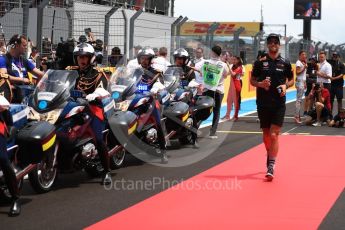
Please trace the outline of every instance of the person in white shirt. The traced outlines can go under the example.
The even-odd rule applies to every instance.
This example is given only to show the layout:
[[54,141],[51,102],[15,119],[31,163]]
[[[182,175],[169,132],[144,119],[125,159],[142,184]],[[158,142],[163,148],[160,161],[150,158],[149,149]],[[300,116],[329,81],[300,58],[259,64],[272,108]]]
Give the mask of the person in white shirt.
[[212,126],[210,132],[209,138],[213,139],[217,138],[216,133],[220,117],[220,111],[222,102],[224,95],[224,79],[228,76],[229,70],[226,63],[222,62],[220,58],[222,51],[221,46],[213,46],[211,54],[211,59],[200,62],[201,69],[199,70],[202,74],[204,81],[204,96],[208,96],[213,98],[215,103],[213,110],[213,119]]
[[135,54],[135,58],[129,61],[127,65],[127,68],[132,69],[136,69],[140,67],[140,65],[137,58],[138,52],[139,54],[142,49],[142,47],[138,45],[139,46],[135,46],[134,49]]
[[204,61],[204,59],[203,54],[204,56],[203,49],[200,47],[196,49],[195,52],[195,59],[193,60],[195,67],[197,64],[198,63],[202,61]]
[[301,105],[303,101],[303,97],[306,87],[306,74],[308,66],[307,65],[307,55],[305,51],[300,51],[299,54],[299,59],[296,63],[296,76],[297,74],[295,86],[296,86],[297,91],[296,100],[296,106],[294,119],[297,124],[301,124],[300,112],[301,110]]
[[331,64],[327,62],[326,57],[326,53],[323,51],[322,50],[319,54],[319,58],[320,66],[319,70],[317,73],[317,83],[323,83],[324,88],[328,89],[330,92],[331,88],[332,69],[332,68]]
[[137,58],[130,60],[127,65],[127,68],[132,69],[136,69],[140,67],[140,65],[137,59]]
[[159,50],[157,59],[156,57],[154,60],[153,58],[152,65],[153,68],[162,72],[165,72],[166,70],[171,64],[167,59],[168,51],[166,47],[161,47]]
[[[204,61],[205,60],[203,56],[203,49],[200,47],[195,50],[195,59],[193,60],[193,64],[196,70],[197,69],[201,69]],[[196,71],[195,72],[195,78],[198,83],[203,84],[203,77],[200,72]]]

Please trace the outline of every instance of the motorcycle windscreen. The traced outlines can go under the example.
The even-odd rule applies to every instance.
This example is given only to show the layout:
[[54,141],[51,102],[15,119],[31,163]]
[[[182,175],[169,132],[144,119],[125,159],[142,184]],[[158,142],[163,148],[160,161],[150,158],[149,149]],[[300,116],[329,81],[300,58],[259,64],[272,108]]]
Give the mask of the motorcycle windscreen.
[[118,67],[110,79],[109,89],[108,90],[115,101],[116,102],[120,102],[133,95],[137,90],[138,83],[139,83],[144,72],[140,69],[133,69],[125,67]]
[[183,77],[183,71],[181,67],[171,66],[172,67],[168,67],[168,69],[164,72],[164,76],[163,78],[164,82],[164,86],[165,86],[167,91],[170,93],[174,92],[179,86],[180,78]]
[[33,105],[34,109],[38,112],[48,112],[56,108],[67,100],[70,96],[70,91],[75,88],[76,81],[78,77],[78,71],[60,70],[48,70],[38,84],[34,92],[33,97]]

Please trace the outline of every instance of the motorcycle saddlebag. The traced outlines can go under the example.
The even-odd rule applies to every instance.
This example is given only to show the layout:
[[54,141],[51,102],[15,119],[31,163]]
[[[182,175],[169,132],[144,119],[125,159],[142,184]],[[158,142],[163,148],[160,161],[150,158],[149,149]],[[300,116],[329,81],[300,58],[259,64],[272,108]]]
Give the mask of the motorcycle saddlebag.
[[22,128],[19,132],[16,139],[16,143],[19,147],[18,156],[17,154],[18,159],[21,164],[32,164],[39,163],[43,158],[47,154],[53,154],[56,140],[55,126],[54,126],[47,122],[43,121],[36,121],[28,123],[23,129]]
[[214,102],[213,98],[206,96],[199,96],[196,100],[194,109],[198,111],[195,112],[195,117],[197,121],[203,121],[207,119],[211,114],[213,111]]
[[183,102],[173,102],[168,105],[169,106],[164,107],[163,115],[169,118],[170,117],[177,117],[186,114],[189,110],[189,105]]
[[124,145],[128,141],[128,137],[136,131],[137,125],[137,115],[130,111],[116,111],[108,120],[109,125],[112,132],[120,144]]

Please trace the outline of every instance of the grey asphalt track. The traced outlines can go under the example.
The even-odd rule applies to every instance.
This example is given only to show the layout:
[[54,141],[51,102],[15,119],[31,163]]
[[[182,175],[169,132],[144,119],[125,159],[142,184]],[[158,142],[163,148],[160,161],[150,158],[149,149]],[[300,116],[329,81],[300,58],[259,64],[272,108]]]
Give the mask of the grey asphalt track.
[[[8,207],[5,203],[0,204],[0,229],[82,229],[150,197],[166,189],[160,185],[148,190],[137,189],[117,190],[113,189],[108,191],[100,185],[100,178],[90,178],[83,172],[78,172],[71,174],[60,174],[53,191],[46,194],[37,195],[25,181],[22,198],[22,214],[18,217],[10,219],[7,215]],[[244,117],[232,125],[230,121],[219,124],[219,131],[249,131],[255,133],[218,133],[219,139],[211,140],[204,137],[208,132],[208,128],[203,129],[199,149],[194,149],[190,146],[182,148],[177,147],[167,152],[171,160],[176,157],[214,149],[213,153],[204,159],[192,165],[175,168],[159,167],[144,163],[128,155],[126,166],[113,172],[113,180],[124,180],[128,181],[151,180],[155,177],[170,181],[178,181],[185,180],[193,176],[225,161],[261,143],[261,138],[259,126],[254,113],[249,117]],[[339,198],[321,225],[320,229],[345,229],[345,192]],[[309,133],[313,135],[345,135],[345,129],[340,129],[324,127],[308,127],[295,124],[292,119],[286,118],[282,133]],[[293,117],[294,103],[289,103],[287,107],[286,117]],[[266,158],[260,163],[265,164]]]

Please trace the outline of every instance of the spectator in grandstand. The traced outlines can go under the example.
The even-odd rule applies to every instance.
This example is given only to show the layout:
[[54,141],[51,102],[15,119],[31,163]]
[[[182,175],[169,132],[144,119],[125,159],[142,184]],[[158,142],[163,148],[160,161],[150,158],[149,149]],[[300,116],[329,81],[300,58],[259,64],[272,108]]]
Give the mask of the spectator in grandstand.
[[330,62],[332,66],[333,76],[332,74],[331,83],[331,92],[330,90],[331,98],[331,104],[332,108],[331,111],[333,111],[333,106],[335,97],[337,98],[337,102],[338,106],[337,113],[339,113],[342,108],[343,91],[344,81],[343,77],[345,72],[345,68],[343,63],[340,60],[340,56],[339,54],[335,52],[332,56],[332,60]]
[[162,72],[165,72],[166,70],[171,64],[167,59],[168,51],[166,47],[162,47],[159,49],[158,56],[152,60],[152,66],[153,68]]
[[301,116],[300,118],[301,106],[303,101],[303,97],[306,87],[306,74],[308,65],[307,64],[307,56],[306,52],[302,50],[302,51],[299,52],[299,60],[297,60],[296,65],[296,81],[295,85],[297,90],[296,93],[296,97],[295,114],[294,119],[297,124],[301,124]]

